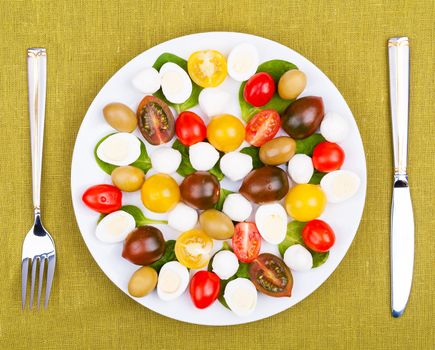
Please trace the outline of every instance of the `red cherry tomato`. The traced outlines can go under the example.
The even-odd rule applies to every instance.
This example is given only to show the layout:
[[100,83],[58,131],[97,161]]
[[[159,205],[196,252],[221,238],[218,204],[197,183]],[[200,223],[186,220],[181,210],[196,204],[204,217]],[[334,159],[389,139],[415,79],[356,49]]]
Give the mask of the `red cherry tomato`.
[[104,184],[99,184],[101,185],[96,185],[89,188],[85,191],[82,197],[83,202],[91,209],[101,213],[107,214],[120,209],[122,205],[122,192],[116,187],[112,185]]
[[259,72],[252,76],[247,82],[244,88],[243,96],[246,101],[252,105],[256,107],[260,107],[266,105],[272,98],[275,92],[275,83],[271,75],[265,72]]
[[200,309],[203,309],[211,305],[217,298],[219,294],[220,290],[220,279],[215,273],[207,271],[201,270],[194,274],[191,280],[189,289],[191,298],[195,306]]
[[204,122],[198,115],[190,111],[186,111],[179,114],[175,124],[176,134],[182,144],[189,146],[197,143],[202,141],[206,138],[207,130],[206,126]]
[[328,252],[335,242],[335,235],[331,227],[325,222],[321,220],[316,219],[308,222],[305,226],[302,231],[302,237],[304,242],[307,247],[314,251],[319,252]]
[[246,126],[246,134],[245,138],[247,142],[254,146],[259,147],[268,141],[274,138],[281,126],[281,119],[278,113],[274,110],[263,110],[255,115],[248,123]]
[[345,154],[343,150],[340,146],[335,143],[327,142],[320,142],[314,149],[312,158],[313,164],[315,169],[321,172],[329,172],[337,170],[341,167],[343,163],[345,158]]
[[240,261],[245,262],[251,262],[258,257],[260,251],[261,245],[261,236],[255,224],[251,222],[240,222],[235,226],[235,230],[234,234],[232,238],[232,247],[235,254]]

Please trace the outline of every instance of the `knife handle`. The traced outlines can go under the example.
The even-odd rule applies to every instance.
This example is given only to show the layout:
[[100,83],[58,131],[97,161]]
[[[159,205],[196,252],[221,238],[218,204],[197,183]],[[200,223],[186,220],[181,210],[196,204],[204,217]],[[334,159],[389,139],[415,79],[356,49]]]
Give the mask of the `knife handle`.
[[394,152],[394,171],[395,175],[407,175],[407,169],[408,135],[409,101],[409,41],[407,37],[397,37],[389,39],[388,43],[389,65],[390,95],[390,104],[392,120],[393,154]]

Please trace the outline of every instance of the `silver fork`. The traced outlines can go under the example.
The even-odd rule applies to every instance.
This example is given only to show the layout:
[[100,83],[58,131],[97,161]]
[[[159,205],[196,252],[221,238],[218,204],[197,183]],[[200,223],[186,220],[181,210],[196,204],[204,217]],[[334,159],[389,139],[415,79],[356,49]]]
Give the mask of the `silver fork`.
[[38,278],[38,295],[37,304],[39,309],[43,285],[45,266],[47,265],[45,293],[45,299],[44,306],[47,307],[52,285],[56,259],[54,241],[41,222],[40,203],[41,171],[44,129],[45,111],[46,83],[46,50],[43,48],[29,48],[27,51],[28,75],[28,92],[31,139],[32,177],[33,203],[34,211],[34,222],[33,226],[27,234],[24,240],[22,250],[22,308],[25,309],[26,299],[26,291],[28,282],[29,266],[31,270],[30,293],[30,309],[32,309],[37,271],[39,269]]

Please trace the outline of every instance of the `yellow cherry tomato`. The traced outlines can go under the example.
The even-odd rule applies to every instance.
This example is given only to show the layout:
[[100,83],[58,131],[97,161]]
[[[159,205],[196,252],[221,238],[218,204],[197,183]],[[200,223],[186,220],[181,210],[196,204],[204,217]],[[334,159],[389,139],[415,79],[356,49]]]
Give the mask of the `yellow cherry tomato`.
[[207,127],[207,137],[209,142],[217,149],[224,152],[228,152],[233,151],[239,147],[242,143],[245,138],[245,128],[242,122],[236,117],[228,114],[224,114],[213,117]]
[[145,207],[150,210],[157,213],[165,213],[172,209],[180,200],[180,191],[177,183],[173,178],[166,174],[157,173],[148,178],[143,185],[141,191],[141,198]]
[[180,263],[188,268],[197,269],[204,267],[209,263],[210,255],[213,245],[213,240],[201,230],[197,229],[193,229],[183,233],[177,238],[175,246],[175,254],[177,259]]
[[205,50],[201,51],[198,51],[191,54],[188,60],[188,72],[192,80],[198,85],[202,87],[215,87],[221,84],[225,79],[227,75],[227,65],[226,58],[220,52],[213,50]]
[[287,195],[285,201],[285,205],[287,213],[296,220],[304,222],[315,219],[321,215],[326,205],[326,197],[320,186],[311,184],[299,184],[292,188]]

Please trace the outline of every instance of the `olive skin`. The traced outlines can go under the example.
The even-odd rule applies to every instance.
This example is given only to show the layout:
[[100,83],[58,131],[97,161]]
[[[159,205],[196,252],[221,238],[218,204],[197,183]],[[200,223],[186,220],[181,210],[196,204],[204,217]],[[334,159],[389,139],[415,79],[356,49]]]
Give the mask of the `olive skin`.
[[260,147],[259,154],[260,159],[264,164],[269,165],[278,165],[283,164],[287,162],[292,158],[295,153],[296,147],[296,141],[289,137],[283,136],[272,139],[267,142]]
[[109,125],[118,131],[123,132],[131,132],[135,130],[137,126],[137,118],[135,113],[127,106],[121,103],[110,103],[103,108],[103,114],[106,121]]
[[226,215],[220,211],[213,209],[209,209],[202,212],[199,218],[200,225],[203,231],[210,237],[214,239],[221,240],[229,239],[233,236],[234,232],[234,225],[231,219]]
[[285,197],[289,190],[289,184],[287,175],[281,168],[270,166],[265,166],[251,171],[245,178],[239,191],[244,197],[253,202],[259,204],[278,201]]
[[133,166],[122,166],[114,169],[112,172],[111,176],[113,184],[121,190],[127,192],[133,192],[139,190],[142,186],[145,180],[144,172],[140,169]]
[[220,187],[219,182],[215,176],[205,171],[199,171],[186,176],[180,186],[181,199],[188,205],[196,209],[204,210],[212,208],[219,201]]
[[161,231],[153,226],[141,226],[132,231],[125,239],[122,253],[122,257],[136,265],[149,265],[158,260],[163,256],[165,248],[165,241]]
[[324,109],[323,100],[321,97],[313,96],[307,96],[296,100],[289,105],[282,115],[282,127],[286,133],[296,140],[302,139],[307,137],[314,133],[318,128],[324,117]]
[[143,266],[133,273],[128,284],[128,293],[134,297],[143,297],[147,295],[152,292],[155,288],[158,280],[158,275],[156,271],[152,268],[147,266]]
[[290,100],[294,99],[302,93],[306,86],[307,82],[306,75],[301,71],[296,69],[292,69],[283,74],[280,79],[278,83],[278,92],[279,96],[283,99]]

